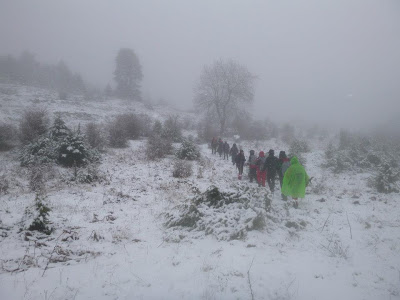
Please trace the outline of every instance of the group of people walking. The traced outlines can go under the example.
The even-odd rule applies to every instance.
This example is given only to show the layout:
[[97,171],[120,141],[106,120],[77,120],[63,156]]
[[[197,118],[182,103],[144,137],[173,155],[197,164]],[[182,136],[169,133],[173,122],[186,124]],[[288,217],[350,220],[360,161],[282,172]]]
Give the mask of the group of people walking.
[[[254,150],[250,150],[247,164],[249,167],[249,178],[250,182],[256,181],[259,185],[265,187],[267,182],[272,194],[275,190],[275,181],[278,176],[280,183],[282,199],[286,201],[288,196],[292,197],[294,201],[294,206],[298,208],[298,198],[305,198],[305,189],[310,180],[304,168],[295,156],[289,160],[284,150],[280,152],[277,158],[273,149],[269,149],[267,157],[261,150],[257,157]],[[211,142],[212,154],[218,154],[225,159],[229,159],[230,154],[231,160],[238,170],[238,180],[242,179],[243,170],[246,163],[246,158],[243,150],[238,148],[235,143],[230,147],[227,141],[224,142],[220,139],[213,138]]]

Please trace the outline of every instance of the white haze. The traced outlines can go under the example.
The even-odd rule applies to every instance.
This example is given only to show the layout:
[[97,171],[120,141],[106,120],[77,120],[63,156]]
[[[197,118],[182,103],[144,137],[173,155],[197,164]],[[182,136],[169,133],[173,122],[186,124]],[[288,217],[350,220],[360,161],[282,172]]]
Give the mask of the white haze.
[[10,54],[19,55],[24,49],[33,52],[40,61],[57,63],[61,58],[75,71],[80,72],[85,79],[102,87],[111,82],[115,56],[120,47],[133,48],[142,63],[144,76],[142,92],[155,100],[163,98],[182,108],[192,108],[192,90],[204,64],[209,64],[219,58],[232,58],[245,65],[258,77],[255,101],[253,111],[257,118],[269,118],[280,121],[300,120],[353,127],[365,127],[386,122],[397,117],[400,110],[400,2],[395,0],[342,0],[328,1],[312,0],[292,1],[176,0],[117,1],[99,0],[45,0],[0,0],[0,55]]

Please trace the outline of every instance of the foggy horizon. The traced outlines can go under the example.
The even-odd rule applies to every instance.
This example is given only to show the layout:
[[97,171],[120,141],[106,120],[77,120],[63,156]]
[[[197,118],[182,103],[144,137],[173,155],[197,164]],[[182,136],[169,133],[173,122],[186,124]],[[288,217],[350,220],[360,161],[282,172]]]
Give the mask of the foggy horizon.
[[395,119],[400,111],[400,34],[400,3],[395,1],[343,0],[327,3],[316,1],[302,1],[290,4],[271,1],[93,1],[5,1],[0,3],[0,55],[19,55],[25,50],[32,52],[40,62],[53,63],[64,60],[72,71],[80,73],[87,82],[103,88],[108,84],[114,85],[113,74],[115,67],[115,58],[120,48],[130,48],[134,50],[142,66],[143,72],[142,93],[145,97],[150,96],[154,102],[162,98],[182,109],[193,108],[193,88],[197,81],[204,65],[209,65],[218,59],[232,59],[247,67],[257,77],[255,97],[251,110],[256,118],[268,118],[279,122],[301,121],[354,128],[374,126]]

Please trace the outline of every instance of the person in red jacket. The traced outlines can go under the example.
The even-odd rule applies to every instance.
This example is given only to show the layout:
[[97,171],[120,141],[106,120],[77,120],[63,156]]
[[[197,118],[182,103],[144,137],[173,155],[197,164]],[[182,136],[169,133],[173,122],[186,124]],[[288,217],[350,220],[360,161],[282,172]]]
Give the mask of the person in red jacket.
[[256,163],[257,181],[259,185],[265,187],[266,175],[266,170],[261,170],[261,169],[264,165],[266,157],[265,158],[265,154],[263,151],[259,151],[259,156]]

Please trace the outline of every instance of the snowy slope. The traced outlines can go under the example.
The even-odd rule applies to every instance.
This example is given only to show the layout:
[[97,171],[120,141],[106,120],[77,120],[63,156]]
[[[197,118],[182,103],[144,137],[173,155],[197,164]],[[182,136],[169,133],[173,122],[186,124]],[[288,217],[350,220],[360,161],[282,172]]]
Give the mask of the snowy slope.
[[77,127],[79,123],[83,125],[89,122],[105,122],[110,120],[116,115],[126,113],[134,113],[139,114],[144,113],[155,119],[165,120],[169,115],[178,115],[182,118],[191,118],[192,114],[180,111],[178,112],[165,105],[154,105],[153,109],[147,109],[143,103],[114,99],[85,100],[83,96],[69,95],[68,100],[60,100],[57,92],[34,87],[0,83],[0,122],[12,123],[17,125],[24,111],[32,107],[38,107],[46,109],[51,117],[55,113],[60,114],[64,121],[72,128]]
[[[15,152],[0,152],[0,173],[11,180],[8,194],[0,194],[0,299],[249,299],[400,299],[400,223],[398,194],[376,194],[365,186],[369,174],[349,175],[334,175],[320,167],[324,157],[321,149],[306,154],[308,174],[316,178],[297,209],[280,199],[279,190],[272,198],[271,210],[265,213],[266,229],[249,231],[243,240],[221,240],[214,235],[182,228],[168,229],[164,226],[165,213],[175,212],[177,207],[214,184],[223,191],[243,190],[248,187],[256,195],[269,194],[267,190],[249,183],[246,177],[238,182],[236,171],[231,163],[213,155],[207,145],[201,145],[202,163],[193,165],[194,174],[187,179],[172,178],[173,157],[154,162],[146,161],[144,154],[144,141],[131,141],[128,148],[108,150],[99,168],[102,181],[94,184],[73,184],[60,178],[67,178],[72,170],[55,168],[53,177],[47,183],[47,202],[51,209],[50,219],[56,231],[47,237],[35,233],[31,236],[19,231],[25,208],[33,203],[35,196],[28,188],[25,169],[18,166]],[[57,104],[47,109],[69,111],[79,121],[77,113],[81,111],[107,119],[107,102],[87,104],[77,108],[74,103],[51,99]],[[259,143],[239,143],[248,156],[248,150],[288,149],[280,141],[273,140]],[[16,119],[21,109],[2,98],[2,118],[11,115]],[[112,102],[112,112],[124,111],[123,103]],[[258,197],[250,199],[251,206],[263,208]],[[26,98],[31,97],[31,92],[18,90],[18,94]],[[3,113],[5,107],[9,113]]]

